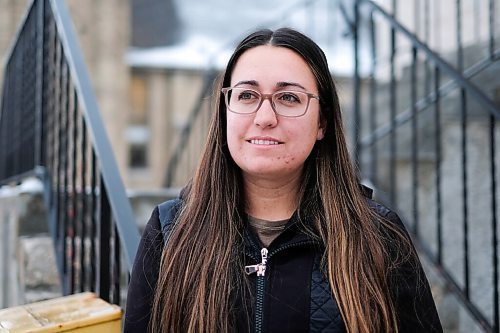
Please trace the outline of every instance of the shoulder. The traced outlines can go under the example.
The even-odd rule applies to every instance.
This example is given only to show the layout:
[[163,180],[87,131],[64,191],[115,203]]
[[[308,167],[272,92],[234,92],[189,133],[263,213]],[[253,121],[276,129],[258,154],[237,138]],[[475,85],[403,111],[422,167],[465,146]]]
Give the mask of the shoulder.
[[171,229],[172,225],[180,210],[184,203],[182,199],[178,198],[166,201],[158,205],[156,209],[158,212],[158,216],[160,227],[164,235],[168,234]]
[[[387,241],[388,251],[391,269],[389,271],[390,289],[396,306],[400,332],[442,332],[440,321],[433,299],[430,287],[417,254],[410,237],[403,223],[397,213],[385,206],[373,200],[368,199],[368,205],[386,222],[385,225],[390,224],[397,227],[401,231],[400,236],[406,238],[406,241],[395,237],[394,232],[388,232],[389,228],[383,228]],[[397,239],[400,241],[393,242]]]
[[150,311],[153,300],[154,292],[158,276],[163,246],[163,239],[160,226],[158,209],[156,206],[142,234],[142,238],[137,251],[132,271],[130,277],[126,307],[124,325],[124,332],[143,332],[147,331],[150,315]]
[[359,186],[362,193],[366,200],[368,205],[377,215],[385,220],[390,222],[404,229],[405,228],[400,218],[397,213],[382,204],[378,202],[373,199],[373,190],[369,187],[365,185],[361,184]]
[[369,207],[379,216],[385,220],[393,224],[406,231],[406,228],[398,214],[394,211],[380,203],[372,199],[367,198],[367,202]]

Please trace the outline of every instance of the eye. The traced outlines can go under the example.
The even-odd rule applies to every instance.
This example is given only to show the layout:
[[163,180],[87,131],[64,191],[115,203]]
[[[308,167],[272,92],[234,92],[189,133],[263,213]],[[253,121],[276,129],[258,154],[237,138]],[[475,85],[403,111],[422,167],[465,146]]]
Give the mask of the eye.
[[279,92],[281,93],[276,93],[275,98],[275,99],[281,103],[288,104],[300,104],[302,101],[299,95],[299,94],[291,92]]
[[250,90],[245,90],[240,92],[239,92],[237,97],[238,99],[238,101],[247,101],[258,100],[259,98],[259,96],[257,92]]

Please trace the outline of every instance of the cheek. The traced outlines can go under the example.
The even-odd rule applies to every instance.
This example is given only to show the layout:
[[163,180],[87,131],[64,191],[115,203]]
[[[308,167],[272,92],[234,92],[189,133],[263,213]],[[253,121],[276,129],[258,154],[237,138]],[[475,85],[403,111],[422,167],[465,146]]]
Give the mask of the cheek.
[[312,123],[310,126],[302,126],[296,130],[294,134],[289,135],[295,135],[296,139],[295,142],[295,146],[293,149],[300,158],[300,159],[304,159],[308,157],[318,139],[318,131],[319,127],[315,127]]
[[234,154],[239,148],[240,143],[242,135],[242,130],[241,123],[232,117],[228,115],[226,131],[227,141],[229,151],[233,157],[234,159]]

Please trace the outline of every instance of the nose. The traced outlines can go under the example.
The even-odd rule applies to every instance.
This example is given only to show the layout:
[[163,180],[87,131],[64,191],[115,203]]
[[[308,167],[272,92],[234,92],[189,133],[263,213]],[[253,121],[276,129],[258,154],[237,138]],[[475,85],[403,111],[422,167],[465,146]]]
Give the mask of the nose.
[[277,116],[272,106],[270,99],[265,99],[262,103],[260,107],[255,114],[254,120],[254,124],[262,128],[271,127],[275,127],[278,121]]

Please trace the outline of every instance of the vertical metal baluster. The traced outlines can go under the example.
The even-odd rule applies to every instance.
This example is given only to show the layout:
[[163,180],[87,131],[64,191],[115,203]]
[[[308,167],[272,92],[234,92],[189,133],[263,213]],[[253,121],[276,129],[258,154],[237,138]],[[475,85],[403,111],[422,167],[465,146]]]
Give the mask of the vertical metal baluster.
[[86,124],[83,115],[80,113],[79,119],[81,123],[81,171],[81,202],[82,206],[81,211],[81,234],[80,259],[81,271],[80,280],[81,292],[86,291],[87,279],[87,271],[86,267],[87,263],[86,257],[87,251],[86,242],[87,236],[88,210],[87,203],[88,199],[87,188],[87,168],[88,158]]
[[467,123],[466,92],[461,88],[461,125],[462,139],[461,144],[462,156],[462,187],[463,209],[463,229],[464,259],[464,273],[465,293],[469,299],[469,253],[468,230],[468,196],[467,185],[468,181],[467,170],[467,162],[468,158],[467,149]]
[[497,232],[498,234],[497,215],[498,212],[497,207],[497,190],[496,167],[496,146],[495,135],[496,119],[492,114],[489,119],[490,129],[489,137],[490,139],[490,165],[491,183],[492,231],[492,245],[493,249],[492,253],[493,279],[493,332],[500,332],[500,322],[499,289],[498,245]]
[[64,130],[63,132],[64,111],[63,76],[62,46],[57,38],[57,49],[58,61],[57,66],[58,70],[56,74],[57,78],[58,100],[58,170],[57,174],[58,210],[58,233],[59,243],[58,245],[60,253],[61,270],[63,276],[62,281],[63,294],[67,294],[66,281],[65,247],[64,218],[64,196],[63,181],[64,165],[63,161],[64,157]]
[[[14,132],[12,136],[13,140],[14,149],[13,151],[10,147],[6,148],[11,151],[12,156],[11,160],[13,161],[9,174],[11,177],[20,167],[20,154],[15,154],[22,149],[21,142],[22,142],[21,131],[16,131],[20,126],[20,119],[23,113],[17,112],[12,115],[13,120],[12,124],[13,126]],[[14,109],[22,111],[22,103],[25,99],[20,98],[20,94],[22,93],[23,83],[22,67],[20,63],[20,59],[15,59],[15,65],[14,69],[17,73],[16,77],[15,88],[14,95],[15,93],[14,100],[16,105]],[[25,37],[23,34],[20,38],[20,44],[17,48],[22,48]]]
[[[22,167],[21,154],[17,153],[23,149],[22,142],[23,142],[22,131],[20,130],[21,124],[21,119],[23,116],[24,103],[26,99],[22,98],[23,99],[17,99],[20,101],[17,110],[20,110],[15,113],[14,120],[14,129],[17,129],[14,141],[17,148],[13,151],[14,159],[14,165],[11,174],[12,175],[18,172]],[[20,82],[16,92],[17,92],[18,96],[24,91],[25,77],[25,72],[19,63],[21,61],[17,60],[18,66],[16,69],[17,75],[19,76]],[[21,42],[22,44],[18,47],[24,49],[26,42],[25,43],[26,37],[24,33],[21,38]]]
[[[395,206],[397,205],[396,194],[396,183],[397,179],[396,172],[396,140],[397,136],[396,131],[396,109],[397,105],[395,67],[396,51],[396,34],[395,29],[391,27],[390,37],[391,43],[390,66],[390,115],[391,133],[389,139],[389,193],[391,202]],[[396,17],[397,11],[397,4],[396,0],[392,0],[393,17]]]
[[441,188],[441,156],[442,152],[441,145],[441,137],[440,96],[440,71],[438,67],[435,67],[434,72],[434,89],[435,99],[434,108],[435,138],[436,164],[435,172],[436,176],[435,178],[436,198],[436,217],[437,251],[437,262],[440,266],[443,264],[442,259],[443,250],[442,237],[442,211]]
[[[377,126],[377,84],[376,75],[377,63],[376,24],[375,26],[373,11],[370,11],[370,32],[371,54],[372,61],[371,65],[370,84],[370,114],[369,118],[370,126],[370,134],[374,136]],[[378,187],[378,158],[377,143],[373,141],[370,146],[371,157],[370,176],[372,182]]]
[[114,248],[113,252],[114,254],[114,260],[113,267],[114,271],[113,274],[113,303],[119,305],[120,305],[120,280],[121,276],[120,249],[120,240],[118,232],[115,221],[113,221],[113,229],[114,233],[113,237],[114,243],[113,242]]
[[44,17],[44,1],[38,1],[37,6],[37,21],[36,30],[37,34],[36,47],[36,72],[35,76],[36,78],[35,89],[36,93],[35,100],[35,123],[34,166],[42,165],[43,162],[42,157],[42,153],[44,150],[44,143],[42,139],[43,127],[43,110],[44,64],[44,26],[45,22]]
[[411,159],[412,169],[412,192],[413,214],[413,231],[415,235],[418,235],[419,230],[418,221],[419,216],[418,211],[418,207],[419,203],[418,198],[418,134],[417,107],[417,73],[417,49],[413,46],[412,50],[411,81],[410,85],[411,91],[411,104],[412,118],[411,122],[412,130],[412,140],[411,149],[412,155]]
[[354,99],[353,126],[353,157],[354,163],[358,166],[361,164],[359,159],[361,146],[360,148],[360,103],[361,96],[360,77],[359,68],[360,64],[359,49],[360,48],[359,41],[359,27],[361,23],[360,21],[359,4],[359,0],[355,0],[354,5],[354,21],[355,23],[353,27],[354,56],[354,76],[353,80],[354,90]]
[[[57,158],[56,156],[57,164],[57,169],[55,177],[56,181],[55,187],[56,199],[56,225],[57,241],[56,252],[58,255],[58,264],[60,272],[62,276],[61,280],[64,281],[65,272],[64,269],[64,258],[63,254],[64,250],[63,230],[62,205],[62,193],[61,189],[62,179],[62,113],[62,85],[61,81],[62,77],[61,68],[61,63],[62,51],[61,46],[57,38],[57,32],[55,29],[54,40],[54,46],[56,50],[55,55],[55,72],[56,106],[55,110],[57,114]],[[64,295],[64,283],[62,283],[63,293]]]
[[[48,80],[47,109],[47,115],[48,119],[47,126],[48,152],[47,161],[48,169],[51,175],[50,180],[49,213],[49,225],[51,229],[51,234],[54,241],[57,242],[57,228],[56,224],[57,218],[54,212],[57,212],[56,200],[56,179],[57,175],[56,170],[56,144],[55,137],[57,129],[56,126],[56,109],[55,70],[56,56],[54,39],[55,31],[55,24],[47,12],[46,16],[48,31],[47,43],[49,43],[48,48],[48,54],[47,58],[48,64],[48,72],[46,76]],[[55,257],[58,257],[57,252]]]
[[[78,220],[78,204],[77,197],[78,193],[76,181],[77,165],[77,147],[78,133],[77,128],[78,106],[78,99],[76,91],[73,86],[71,90],[72,99],[71,130],[72,128],[71,142],[72,140],[71,149],[72,158],[71,169],[71,202],[71,226],[72,230],[71,239],[71,258],[72,272],[71,287],[72,293],[76,292],[77,276],[82,273],[77,268],[76,239],[79,235]],[[69,131],[69,126],[67,130]]]
[[457,66],[459,71],[463,73],[464,65],[463,49],[462,36],[462,10],[461,5],[462,1],[460,0],[456,0],[456,20],[457,28],[456,32],[457,52]]
[[[43,72],[43,82],[42,105],[43,103],[42,112],[42,139],[41,146],[42,152],[41,161],[41,165],[46,166],[46,170],[50,170],[49,166],[51,161],[49,156],[50,148],[48,144],[49,140],[49,133],[48,129],[50,125],[49,115],[52,110],[48,106],[50,102],[49,96],[50,90],[50,67],[49,65],[51,57],[51,52],[49,44],[50,42],[50,25],[47,19],[47,8],[44,0],[43,11],[42,15],[43,23],[43,42],[42,46],[44,55],[42,60]],[[46,198],[49,199],[48,203],[50,203],[50,192]],[[44,189],[49,192],[51,187]]]
[[[33,58],[29,59],[31,56],[31,46],[32,41],[30,38],[30,29],[32,25],[33,15],[33,10],[24,28],[23,49],[21,55],[24,67],[19,70],[18,75],[20,75],[22,79],[22,92],[29,97],[21,99],[21,107],[19,110],[17,119],[18,123],[16,128],[19,133],[19,150],[17,150],[16,154],[18,158],[18,167],[14,170],[16,174],[25,171],[27,168],[29,158],[28,156],[32,153],[31,149],[27,150],[26,148],[28,148],[26,143],[29,139],[29,133],[24,131],[24,123],[31,123],[31,116],[29,112],[30,105],[28,104],[32,92],[31,87],[28,87],[27,82],[31,82],[30,77],[31,67]],[[19,153],[22,151],[26,153],[23,154]]]
[[91,199],[91,220],[90,245],[91,249],[90,254],[90,281],[91,291],[97,291],[96,285],[97,283],[97,266],[96,268],[97,253],[96,244],[95,244],[97,236],[97,208],[98,210],[96,190],[97,184],[97,163],[95,151],[91,147],[91,163],[90,161],[91,168],[90,172],[91,172],[90,178],[91,184],[91,191],[90,195]]
[[64,283],[67,287],[67,293],[72,293],[71,286],[72,275],[71,266],[68,271],[68,237],[69,233],[68,198],[68,188],[69,184],[68,173],[68,157],[69,153],[68,149],[69,145],[69,139],[67,130],[69,127],[70,108],[69,103],[69,71],[68,64],[63,56],[63,78],[64,86],[63,95],[64,99],[63,110],[64,121],[63,136],[63,145],[62,149],[63,155],[63,201],[62,205],[63,219],[63,249],[64,269],[66,276]]
[[489,10],[488,8],[489,14],[489,55],[491,60],[495,60],[495,4],[494,0],[489,0]]
[[99,296],[104,300],[110,302],[110,247],[111,225],[111,215],[106,186],[101,175],[100,180],[100,216],[99,220],[100,224],[99,233],[99,267],[98,265],[99,273]]
[[[462,188],[463,210],[463,230],[464,260],[464,291],[467,298],[469,299],[470,295],[469,284],[469,257],[468,228],[468,200],[467,181],[468,183],[467,174],[467,122],[466,91],[460,88],[461,129],[462,137],[461,145],[462,169]],[[462,38],[462,15],[461,0],[456,0],[456,13],[457,31],[456,35],[457,41],[457,65],[460,72],[462,72],[464,67],[464,62]]]
[[[431,44],[430,43],[430,7],[429,0],[425,0],[424,5],[424,40],[427,45]],[[425,75],[425,79],[424,92],[425,96],[429,96],[431,89],[431,74],[429,60],[427,56],[424,63]]]

